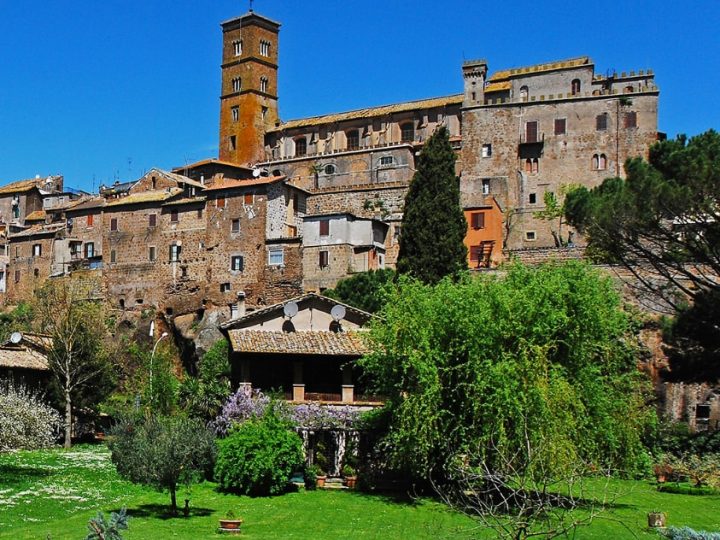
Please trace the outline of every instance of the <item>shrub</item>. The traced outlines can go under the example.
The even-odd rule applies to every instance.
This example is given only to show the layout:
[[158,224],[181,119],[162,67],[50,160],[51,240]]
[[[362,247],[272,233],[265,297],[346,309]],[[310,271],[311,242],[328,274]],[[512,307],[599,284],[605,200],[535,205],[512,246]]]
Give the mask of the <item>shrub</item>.
[[707,454],[702,456],[694,454],[686,454],[679,458],[674,458],[671,462],[674,472],[682,476],[688,477],[693,483],[695,487],[709,486],[712,488],[720,488],[720,454]]
[[678,527],[670,527],[661,533],[667,538],[674,540],[720,540],[720,533],[714,532],[696,531],[688,527],[676,528]]
[[215,472],[215,478],[223,489],[243,494],[256,496],[275,495],[284,491],[294,470],[302,468],[303,462],[302,442],[299,436],[290,430],[288,424],[279,418],[272,407],[262,418],[249,420],[233,429],[227,437],[219,442],[219,452]]
[[172,514],[177,513],[176,492],[178,485],[188,486],[192,483],[202,481],[212,469],[216,451],[214,436],[201,421],[179,417],[150,417],[141,419],[124,418],[113,429],[109,446],[112,453],[112,460],[121,476],[135,483],[149,485],[159,490],[169,489],[171,497]]
[[128,520],[125,507],[118,513],[112,511],[109,521],[102,512],[98,512],[96,517],[90,519],[87,526],[89,533],[84,540],[124,540],[120,530],[128,530]]
[[0,381],[0,452],[15,449],[36,449],[51,446],[56,440],[61,419],[59,413],[45,403],[39,393],[28,388],[21,384],[16,386],[11,380]]
[[667,493],[687,495],[696,495],[700,496],[709,495],[716,495],[720,494],[719,491],[710,487],[697,487],[685,484],[679,484],[672,483],[668,484],[662,484],[656,489],[661,492]]
[[214,344],[204,355],[198,367],[198,373],[196,377],[186,376],[179,388],[179,399],[181,407],[191,416],[209,420],[217,416],[231,392],[230,389],[228,355],[229,346],[227,340],[223,339]]

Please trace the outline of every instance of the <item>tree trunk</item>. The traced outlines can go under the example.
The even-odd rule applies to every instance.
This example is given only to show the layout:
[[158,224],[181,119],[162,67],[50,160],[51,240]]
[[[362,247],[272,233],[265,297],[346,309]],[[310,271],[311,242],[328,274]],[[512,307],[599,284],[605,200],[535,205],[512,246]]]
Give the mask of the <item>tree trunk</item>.
[[171,497],[171,511],[172,515],[177,515],[176,491],[176,487],[173,483],[169,488],[170,493]]
[[70,388],[69,380],[66,378],[64,391],[65,395],[65,435],[64,448],[71,448],[72,444],[71,436],[72,434],[72,408]]

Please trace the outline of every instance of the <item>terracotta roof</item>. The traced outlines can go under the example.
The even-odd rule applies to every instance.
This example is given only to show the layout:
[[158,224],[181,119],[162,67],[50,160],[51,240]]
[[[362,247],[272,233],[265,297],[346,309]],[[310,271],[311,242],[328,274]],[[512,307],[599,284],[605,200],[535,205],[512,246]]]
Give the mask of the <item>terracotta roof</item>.
[[4,346],[0,348],[0,367],[20,369],[28,369],[45,371],[49,370],[47,359],[44,354],[30,348],[19,346]]
[[247,170],[251,170],[253,168],[213,158],[206,158],[208,159],[201,160],[197,162],[180,167],[176,167],[171,170],[174,172],[180,172],[184,170],[191,169],[205,165],[214,164],[242,169]]
[[37,224],[33,225],[29,228],[23,231],[11,234],[9,237],[11,239],[19,237],[28,237],[40,234],[53,234],[59,230],[65,228],[65,223],[54,223],[52,224]]
[[488,80],[489,82],[506,80],[513,76],[518,76],[527,74],[581,66],[590,64],[592,62],[588,56],[581,57],[540,64],[523,67],[504,70],[494,73]]
[[484,93],[490,93],[500,91],[510,90],[512,85],[510,81],[505,81],[503,82],[497,82],[488,84],[484,89]]
[[246,187],[269,184],[285,179],[285,176],[273,176],[269,177],[262,177],[250,180],[245,180],[223,179],[215,183],[211,186],[205,188],[205,191],[213,191],[233,189],[238,189]]
[[349,356],[361,356],[369,351],[358,332],[302,331],[294,332],[247,330],[237,329],[228,332],[233,351],[247,353],[303,354],[314,355]]
[[43,210],[37,210],[33,212],[32,212],[25,217],[25,221],[39,221],[44,220],[46,216],[46,212]]
[[186,198],[182,198],[163,203],[163,206],[176,206],[188,204],[199,203],[203,203],[207,200],[205,196],[195,196],[197,197]]
[[38,179],[29,179],[27,180],[18,181],[7,185],[0,187],[0,194],[14,193],[25,192],[37,187]]
[[102,208],[105,204],[106,199],[102,197],[93,197],[95,198],[81,200],[74,204],[70,205],[67,209],[69,211],[77,211],[93,209],[98,208]]
[[368,108],[345,112],[288,121],[281,124],[270,132],[280,131],[294,128],[312,126],[354,119],[365,118],[421,109],[426,109],[450,105],[461,104],[463,100],[463,94],[458,94],[454,95],[420,100]]
[[182,188],[171,188],[168,190],[158,190],[135,193],[127,196],[114,199],[110,199],[106,201],[105,206],[107,207],[150,202],[159,202],[164,201],[182,192]]

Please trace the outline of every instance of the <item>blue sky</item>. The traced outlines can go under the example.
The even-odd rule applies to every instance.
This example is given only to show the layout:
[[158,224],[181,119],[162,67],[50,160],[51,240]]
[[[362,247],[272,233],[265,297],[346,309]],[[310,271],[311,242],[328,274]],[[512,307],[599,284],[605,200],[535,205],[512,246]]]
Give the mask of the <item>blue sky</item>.
[[[254,11],[280,21],[280,114],[286,119],[461,92],[462,59],[487,57],[490,71],[589,54],[599,72],[653,68],[660,91],[659,129],[673,136],[678,133],[696,134],[710,128],[720,128],[720,109],[715,92],[720,88],[720,1],[692,0],[684,3],[656,0],[573,2],[569,0],[498,2],[474,0],[255,0]],[[113,181],[134,179],[153,166],[167,169],[217,154],[221,30],[218,23],[247,11],[248,1],[120,0],[0,0],[0,183],[46,174],[65,174],[66,185],[88,190]]]

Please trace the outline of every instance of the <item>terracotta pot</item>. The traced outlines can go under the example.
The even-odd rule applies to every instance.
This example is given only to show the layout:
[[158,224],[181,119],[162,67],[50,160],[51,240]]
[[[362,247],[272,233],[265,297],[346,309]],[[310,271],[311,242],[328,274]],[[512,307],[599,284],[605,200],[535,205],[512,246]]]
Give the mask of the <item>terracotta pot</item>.
[[243,521],[242,519],[220,519],[220,528],[226,530],[239,530]]
[[664,528],[666,523],[666,514],[662,512],[649,512],[648,515],[648,527],[653,528]]
[[354,489],[356,485],[357,480],[357,476],[347,476],[349,477],[345,477],[345,485],[350,489]]
[[316,486],[319,488],[323,488],[325,485],[327,477],[318,475],[316,478]]

